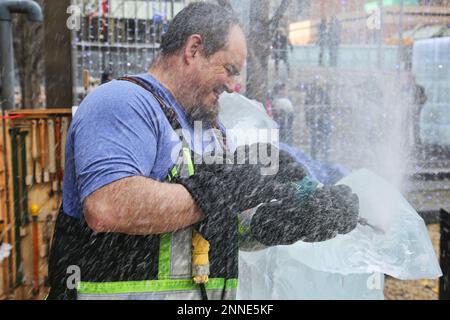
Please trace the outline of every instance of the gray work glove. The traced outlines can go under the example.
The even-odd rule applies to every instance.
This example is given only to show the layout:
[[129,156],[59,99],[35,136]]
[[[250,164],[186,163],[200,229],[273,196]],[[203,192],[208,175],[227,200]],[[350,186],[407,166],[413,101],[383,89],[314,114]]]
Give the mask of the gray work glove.
[[338,234],[347,234],[357,226],[359,211],[359,203],[357,195],[352,192],[350,187],[343,185],[329,186],[315,189],[310,195],[299,192],[286,190],[287,194],[283,199],[264,204],[259,207],[252,218],[250,227],[251,233],[254,239],[267,246],[292,244],[298,241],[313,242],[325,241],[333,238]]
[[[236,214],[241,211],[254,207],[261,203],[267,202],[273,199],[280,198],[283,194],[286,183],[297,181],[305,177],[304,168],[291,156],[286,151],[278,150],[275,146],[264,144],[256,144],[249,146],[239,147],[229,160],[221,160],[213,164],[201,163],[194,165],[194,175],[190,177],[175,177],[172,182],[182,184],[191,194],[197,204],[208,217],[224,207],[228,208]],[[256,159],[261,148],[277,154],[278,171],[271,175],[261,174],[268,167],[260,162],[254,163],[250,159]],[[196,158],[195,153],[191,157]]]

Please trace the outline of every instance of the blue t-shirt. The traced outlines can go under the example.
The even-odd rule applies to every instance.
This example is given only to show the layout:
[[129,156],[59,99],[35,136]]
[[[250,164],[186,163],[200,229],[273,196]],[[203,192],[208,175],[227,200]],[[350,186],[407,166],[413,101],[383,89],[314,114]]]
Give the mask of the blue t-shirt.
[[[127,81],[114,80],[99,87],[84,99],[74,116],[67,135],[65,155],[65,171],[63,185],[63,209],[66,214],[75,217],[83,217],[82,204],[87,196],[104,186],[120,179],[132,176],[144,176],[160,181],[164,180],[175,162],[181,146],[179,135],[175,133],[157,101],[148,91],[137,85]],[[140,74],[139,77],[147,82],[166,104],[175,110],[187,141],[191,149],[200,154],[220,147],[219,141],[208,131],[203,131],[204,135],[194,135],[194,130],[190,124],[182,107],[176,102],[174,97],[165,87],[149,74]]]

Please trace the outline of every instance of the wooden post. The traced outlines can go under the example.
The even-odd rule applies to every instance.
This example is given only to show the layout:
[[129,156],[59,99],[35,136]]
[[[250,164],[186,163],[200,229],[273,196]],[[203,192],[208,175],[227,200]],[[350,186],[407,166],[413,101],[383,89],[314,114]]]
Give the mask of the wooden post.
[[71,0],[46,0],[43,5],[44,13],[45,41],[45,63],[46,85],[46,94],[47,108],[70,108],[73,104],[74,99],[73,92],[73,79],[71,33],[66,24],[69,17],[67,10],[71,4]]

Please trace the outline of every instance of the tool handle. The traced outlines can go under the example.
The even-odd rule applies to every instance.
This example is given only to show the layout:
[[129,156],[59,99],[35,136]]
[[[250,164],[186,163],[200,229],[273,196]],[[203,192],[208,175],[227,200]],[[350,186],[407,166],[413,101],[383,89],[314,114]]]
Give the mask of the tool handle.
[[32,228],[33,248],[33,287],[32,291],[33,295],[37,295],[39,291],[39,274],[40,276],[39,269],[39,237],[38,218],[37,216],[33,216]]
[[82,76],[83,82],[83,86],[86,92],[89,89],[90,81],[89,82],[90,75],[88,70],[83,70]]
[[61,118],[56,118],[55,123],[55,156],[57,175],[57,180],[62,179],[61,168]]
[[26,169],[27,173],[26,178],[26,184],[27,186],[31,186],[33,182],[33,161],[31,151],[32,142],[32,138],[30,134],[27,134],[25,138],[26,159]]
[[40,152],[40,163],[43,170],[45,170],[47,162],[46,153],[46,126],[46,121],[40,118],[39,123],[39,132]]
[[67,134],[68,129],[69,121],[67,117],[63,117],[61,121],[61,167],[62,171],[64,171],[65,159],[65,149]]
[[37,184],[43,183],[42,182],[42,168],[40,162],[41,161],[36,161],[35,164],[35,180]]
[[33,161],[37,160],[38,158],[38,149],[37,130],[37,120],[32,120],[31,123],[31,130],[32,156]]
[[48,168],[49,172],[51,175],[56,173],[56,168],[55,147],[55,133],[54,120],[52,119],[48,119],[47,122],[48,143],[48,158],[49,156]]

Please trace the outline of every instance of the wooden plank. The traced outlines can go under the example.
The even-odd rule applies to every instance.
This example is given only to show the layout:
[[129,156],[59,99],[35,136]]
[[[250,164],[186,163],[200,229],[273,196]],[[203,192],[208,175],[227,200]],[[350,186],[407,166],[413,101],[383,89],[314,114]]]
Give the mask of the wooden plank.
[[67,8],[72,4],[72,0],[45,0],[43,4],[44,17],[52,17],[48,19],[44,19],[45,37],[43,46],[45,58],[46,90],[45,92],[47,104],[47,107],[52,109],[58,106],[73,106],[74,94],[73,89],[75,86],[73,82],[73,77],[71,31],[66,25],[68,16],[67,13]]
[[23,115],[30,116],[38,116],[59,115],[71,115],[72,113],[72,109],[70,108],[55,108],[53,109],[21,109],[11,110],[7,112],[7,116]]

